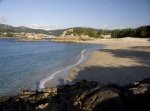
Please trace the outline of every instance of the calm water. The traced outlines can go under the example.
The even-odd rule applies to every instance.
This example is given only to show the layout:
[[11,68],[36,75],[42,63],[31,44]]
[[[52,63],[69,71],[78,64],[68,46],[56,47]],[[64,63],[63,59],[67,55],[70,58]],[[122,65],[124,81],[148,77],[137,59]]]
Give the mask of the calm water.
[[[73,66],[84,60],[85,57],[87,57],[88,53],[92,51],[93,50],[97,50],[105,46],[100,45],[84,44],[68,44],[62,43],[42,42],[23,42],[15,43],[17,42],[12,42],[13,39],[0,39],[0,96],[11,95],[17,94],[19,92],[25,90],[38,90],[44,82],[43,83],[44,79],[46,82],[47,78],[52,79],[52,77],[51,76],[60,71],[63,69],[68,68],[68,66]],[[41,83],[42,80],[42,84]]]

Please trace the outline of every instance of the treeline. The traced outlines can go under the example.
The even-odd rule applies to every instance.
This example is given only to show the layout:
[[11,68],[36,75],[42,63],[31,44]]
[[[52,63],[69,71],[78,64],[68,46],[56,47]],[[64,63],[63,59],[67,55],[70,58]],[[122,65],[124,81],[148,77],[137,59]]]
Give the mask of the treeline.
[[[69,31],[69,28],[68,30],[66,34],[66,35],[70,35],[73,34],[75,36],[88,35],[90,37],[99,38],[103,38],[103,35],[111,35],[112,38],[130,37],[138,37],[143,38],[150,37],[150,25],[146,26],[142,26],[134,29],[130,28],[126,29],[117,29],[113,30],[97,29],[91,28],[79,27],[70,28],[74,30],[73,31]],[[8,25],[4,24],[0,24],[0,36],[4,36],[11,37],[13,36],[13,33],[19,33],[24,32],[29,33],[44,34],[58,36],[62,35],[63,33],[66,29],[61,29],[48,31],[41,29],[33,29],[25,27],[15,27]]]
[[135,37],[146,38],[150,37],[150,26],[142,26],[140,27],[139,27],[135,29],[130,29],[132,28],[126,29],[116,29],[111,31],[111,37],[114,38],[130,37]]
[[101,30],[90,28],[73,28],[73,31],[69,31],[69,29],[66,34],[66,35],[70,35],[73,34],[75,36],[88,35],[90,37],[99,38],[103,38],[102,34],[103,35],[106,35],[111,34],[109,33],[112,31],[106,30],[99,29]]
[[63,34],[63,32],[67,29],[56,29],[58,30],[53,30],[49,31],[50,34],[58,37],[59,36]]
[[122,29],[108,30],[101,29],[85,28],[73,28],[73,31],[67,31],[66,35],[70,35],[73,34],[74,36],[87,35],[90,37],[98,38],[102,38],[104,34],[105,35],[111,35],[112,38],[116,38],[129,37],[134,37],[145,38],[149,38],[150,36],[150,25],[146,26],[142,26],[134,29],[130,28],[126,29]]

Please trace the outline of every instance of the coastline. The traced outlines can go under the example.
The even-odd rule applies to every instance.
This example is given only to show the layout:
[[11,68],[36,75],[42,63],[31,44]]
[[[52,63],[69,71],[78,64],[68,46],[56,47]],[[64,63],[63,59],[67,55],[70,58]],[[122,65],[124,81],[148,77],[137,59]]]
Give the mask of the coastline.
[[148,77],[150,77],[150,39],[146,38],[146,39],[137,38],[133,38],[127,37],[128,38],[112,39],[99,39],[92,41],[80,41],[80,43],[90,43],[101,44],[105,44],[106,46],[105,48],[100,50],[101,51],[96,51],[92,52],[84,62],[70,69],[68,75],[64,78],[64,82],[66,83],[71,82],[77,82],[81,80],[85,79],[89,81],[96,81],[101,85],[105,85],[109,83],[116,83],[120,85],[124,85],[130,83],[134,81],[138,81]]
[[[55,72],[47,78],[41,81],[39,88],[40,89],[51,87],[57,87],[67,84],[71,84],[75,83],[73,82],[66,83],[63,78],[68,74],[69,70],[85,61],[87,58],[91,53],[92,52],[86,49],[84,49],[80,54],[80,59],[78,61],[77,60],[75,64],[72,64],[68,66],[63,69],[59,70]],[[103,48],[99,48],[99,50],[101,49]],[[92,51],[93,53],[93,50]]]
[[19,40],[15,40],[14,42],[49,42],[49,40],[41,39],[24,39],[20,38]]
[[[79,75],[75,76],[75,79],[82,79],[82,73],[79,72],[85,72],[84,79],[88,79],[91,81],[82,80],[72,85],[63,85],[59,87],[55,88],[45,88],[40,91],[29,91],[31,90],[22,91],[15,95],[9,96],[4,96],[0,97],[0,105],[1,105],[0,109],[3,110],[28,110],[26,111],[33,110],[70,110],[96,110],[101,108],[103,110],[119,110],[121,111],[138,109],[145,110],[149,109],[149,105],[150,95],[149,97],[150,78],[143,79],[142,81],[135,81],[131,83],[123,85],[115,84],[110,83],[99,88],[97,81],[93,81],[93,77],[99,79],[105,75],[106,78],[102,78],[105,80],[109,79],[117,81],[117,77],[123,73],[116,73],[118,70],[123,72],[127,71],[126,75],[129,78],[121,78],[124,79],[135,79],[136,75],[129,75],[130,71],[125,70],[125,65],[131,68],[130,70],[132,71],[132,66],[135,66],[134,72],[141,74],[140,70],[141,71],[148,76],[150,69],[150,44],[149,39],[144,39],[140,41],[136,39],[129,40],[117,39],[106,40],[96,40],[96,44],[100,43],[101,44],[105,44],[108,46],[103,49],[92,52],[84,62],[72,68],[67,76],[74,76],[77,71]],[[122,70],[119,68],[121,67],[117,66],[122,64]],[[140,78],[144,77],[142,74]],[[99,83],[105,81],[98,81]]]
[[11,38],[15,39],[19,39],[17,40],[12,41],[14,42],[49,42],[49,40],[43,39],[28,39],[16,37],[0,37],[0,39],[13,39]]

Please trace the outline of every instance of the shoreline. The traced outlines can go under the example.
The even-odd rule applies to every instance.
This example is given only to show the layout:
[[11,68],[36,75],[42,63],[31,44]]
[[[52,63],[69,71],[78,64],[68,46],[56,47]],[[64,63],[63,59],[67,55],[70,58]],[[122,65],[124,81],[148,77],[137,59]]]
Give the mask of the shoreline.
[[[149,57],[148,60],[148,64],[142,64],[136,67],[133,66],[140,64],[136,62],[136,60],[132,60],[132,56],[131,58],[113,57],[114,54],[108,51],[111,50],[115,52],[115,53],[119,53],[120,51],[118,50],[121,50],[121,57],[124,49],[127,53],[127,55],[131,53],[133,51],[129,48],[132,47],[143,47],[143,54],[145,54],[144,51],[144,47],[149,53],[150,54],[150,39],[148,38],[135,38],[125,37],[127,38],[107,39],[98,39],[90,41],[74,41],[74,43],[81,43],[100,44],[105,45],[106,47],[97,51],[93,51],[93,52],[89,54],[85,61],[77,65],[72,67],[68,71],[67,70],[64,78],[60,78],[62,82],[56,82],[55,79],[50,80],[45,83],[44,84],[45,87],[54,86],[58,86],[66,84],[75,83],[84,79],[90,81],[96,81],[101,85],[105,85],[109,83],[114,83],[118,84],[123,85],[136,81],[141,80],[150,76],[149,71],[150,73],[150,67],[149,61],[150,63],[150,59]],[[136,68],[138,68],[138,72],[135,76],[132,74],[136,73]],[[118,67],[122,65],[122,68]],[[136,49],[132,50],[135,51],[136,53]],[[142,73],[142,70],[146,70],[144,71]],[[113,50],[117,50],[116,52]],[[130,51],[128,54],[128,50]],[[147,55],[148,56],[150,57],[150,55]],[[116,61],[112,60],[115,59]],[[135,56],[134,52],[133,53]],[[131,66],[131,71],[130,69]],[[131,78],[130,76],[131,73]],[[135,58],[136,59],[136,55]]]
[[12,41],[14,42],[49,42],[49,40],[43,39],[28,39],[17,37],[0,37],[0,39],[19,39],[17,40]]
[[[81,56],[79,60],[75,62],[77,63],[73,64],[72,64],[68,66],[63,69],[59,70],[55,72],[47,78],[42,81],[41,80],[40,89],[51,87],[56,87],[56,88],[62,85],[71,84],[75,83],[73,82],[66,83],[64,80],[64,78],[67,74],[68,75],[69,70],[78,65],[84,62],[93,51],[94,50],[90,51],[86,49],[85,49],[83,50],[82,50],[80,54]],[[99,48],[100,51],[102,48]]]
[[85,79],[89,81],[95,81],[99,82],[99,85],[105,85],[109,83],[116,83],[120,85],[124,85],[130,83],[134,81],[138,81],[148,77],[150,77],[150,39],[148,38],[134,38],[126,37],[128,38],[112,39],[99,39],[94,41],[88,42],[90,41],[83,42],[81,43],[86,43],[105,44],[106,46],[105,48],[100,50],[101,51],[96,51],[92,52],[84,62],[70,69],[68,75],[64,77],[64,79],[65,83],[72,82],[77,82],[81,80]]

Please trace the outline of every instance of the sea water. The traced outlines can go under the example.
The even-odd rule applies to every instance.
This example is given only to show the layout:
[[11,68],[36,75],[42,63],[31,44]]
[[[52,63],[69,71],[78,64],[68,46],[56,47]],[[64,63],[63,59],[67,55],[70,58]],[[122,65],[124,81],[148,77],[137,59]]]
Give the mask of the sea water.
[[103,45],[85,44],[69,43],[65,43],[43,42],[12,42],[14,41],[13,37],[12,39],[0,39],[0,96],[14,95],[20,92],[20,91],[29,90],[38,90],[42,88],[44,88],[44,83],[49,80],[53,79],[54,75],[59,73],[61,77],[61,72],[62,72],[84,61],[85,59],[91,51],[100,49],[104,47]]

